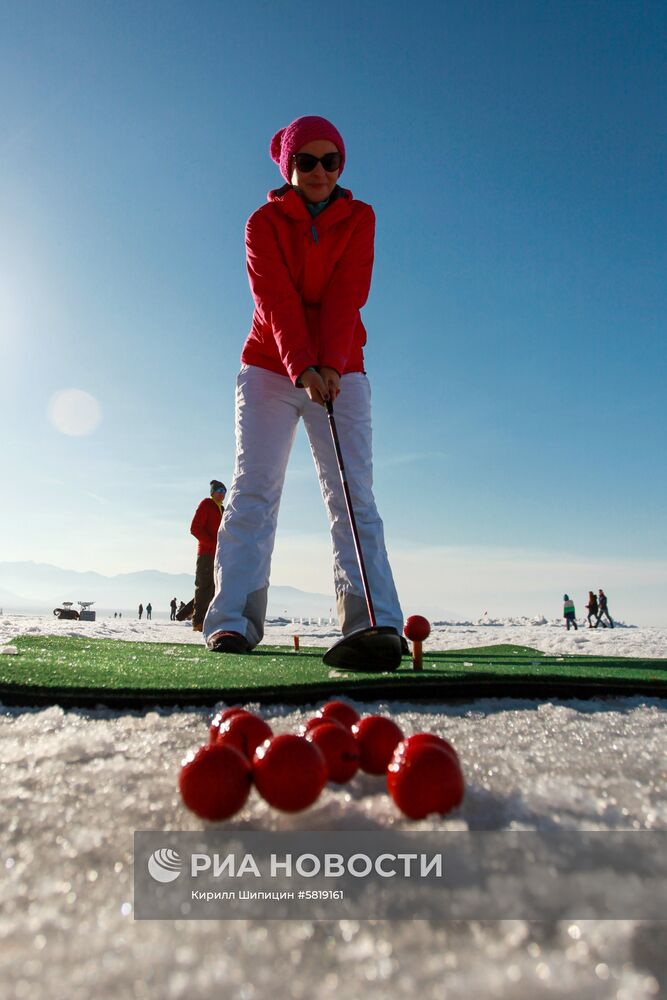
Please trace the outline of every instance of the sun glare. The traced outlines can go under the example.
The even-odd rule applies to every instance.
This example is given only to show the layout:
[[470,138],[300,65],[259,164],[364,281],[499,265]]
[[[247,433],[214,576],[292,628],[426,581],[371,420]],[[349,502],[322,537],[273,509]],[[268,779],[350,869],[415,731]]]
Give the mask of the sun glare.
[[49,403],[48,412],[50,421],[57,430],[64,434],[72,436],[85,436],[94,432],[101,419],[101,409],[97,400],[91,394],[79,389],[67,389],[56,392],[52,397]]

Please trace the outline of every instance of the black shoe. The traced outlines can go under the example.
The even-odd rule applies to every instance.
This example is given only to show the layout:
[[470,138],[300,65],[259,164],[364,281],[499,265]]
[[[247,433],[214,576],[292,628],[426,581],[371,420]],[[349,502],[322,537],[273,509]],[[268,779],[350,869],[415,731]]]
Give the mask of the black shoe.
[[361,629],[345,636],[341,639],[324,654],[323,661],[328,666],[356,671],[373,672],[393,671],[400,667],[403,650],[400,634],[393,627],[380,627]]
[[401,638],[401,650],[402,656],[411,656],[412,654],[407,640],[405,636],[401,634],[400,640]]
[[221,653],[243,654],[250,652],[250,648],[246,638],[239,633],[231,631],[220,631],[215,633],[207,639],[207,646],[209,651]]
[[184,605],[181,609],[177,611],[176,616],[176,620],[180,621],[184,621],[192,618],[194,605],[194,600],[192,600]]

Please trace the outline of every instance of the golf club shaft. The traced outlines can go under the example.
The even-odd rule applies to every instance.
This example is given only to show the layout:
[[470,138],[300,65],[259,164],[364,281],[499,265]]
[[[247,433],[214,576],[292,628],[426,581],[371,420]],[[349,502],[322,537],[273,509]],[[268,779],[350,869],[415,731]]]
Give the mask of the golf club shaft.
[[360,571],[371,627],[376,628],[377,624],[373,605],[355,517],[352,505],[350,493],[345,471],[345,468],[333,412],[333,404],[331,400],[327,400],[325,404],[326,408],[340,475],[358,563]]

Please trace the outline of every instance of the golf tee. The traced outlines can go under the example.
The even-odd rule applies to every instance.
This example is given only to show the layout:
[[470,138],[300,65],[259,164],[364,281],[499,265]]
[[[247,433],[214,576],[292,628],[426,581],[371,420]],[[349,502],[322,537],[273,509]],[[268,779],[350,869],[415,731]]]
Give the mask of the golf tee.
[[422,642],[418,640],[413,640],[412,644],[413,648],[413,671],[422,671]]
[[294,646],[295,653],[299,651],[299,646],[300,640],[299,635],[294,634],[293,638]]

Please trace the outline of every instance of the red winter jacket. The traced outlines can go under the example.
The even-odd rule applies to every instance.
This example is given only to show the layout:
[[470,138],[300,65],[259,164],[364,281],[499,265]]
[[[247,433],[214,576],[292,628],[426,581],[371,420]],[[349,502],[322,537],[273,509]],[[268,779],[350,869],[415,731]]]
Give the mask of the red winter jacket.
[[218,531],[222,517],[222,513],[216,502],[210,497],[201,501],[196,510],[191,525],[190,532],[198,541],[197,554],[215,555]]
[[339,195],[317,218],[312,218],[304,202],[294,189],[287,185],[268,194],[268,203],[251,215],[246,227],[247,266],[255,307],[252,326],[241,355],[242,362],[289,376],[294,382],[308,366],[329,366],[341,374],[364,370],[363,347],[366,341],[366,332],[360,317],[360,310],[367,300],[373,266],[375,218],[372,207],[353,198],[351,192],[338,188]]

